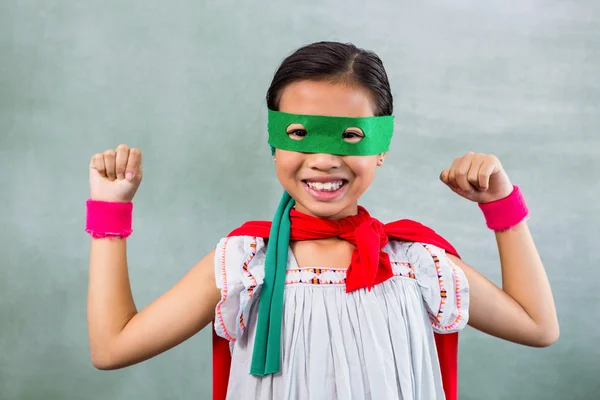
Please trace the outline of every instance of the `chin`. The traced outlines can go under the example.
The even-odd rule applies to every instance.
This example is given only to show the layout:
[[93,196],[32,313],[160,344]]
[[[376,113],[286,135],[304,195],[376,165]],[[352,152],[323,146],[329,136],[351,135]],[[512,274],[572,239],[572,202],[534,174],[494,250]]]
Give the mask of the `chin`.
[[340,219],[347,216],[356,214],[356,201],[351,201],[348,199],[341,199],[337,201],[329,202],[317,201],[313,199],[302,196],[295,197],[295,196],[291,194],[294,198],[296,202],[296,209],[301,212],[320,218],[327,219]]

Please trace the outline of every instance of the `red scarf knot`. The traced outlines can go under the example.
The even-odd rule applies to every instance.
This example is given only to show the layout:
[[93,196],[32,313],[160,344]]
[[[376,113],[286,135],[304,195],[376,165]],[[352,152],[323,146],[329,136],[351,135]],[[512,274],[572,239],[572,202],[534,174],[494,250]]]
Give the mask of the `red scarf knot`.
[[346,291],[349,292],[362,288],[366,288],[370,291],[373,286],[385,281],[393,276],[391,265],[388,254],[381,249],[390,241],[385,230],[385,225],[376,219],[371,218],[361,223],[351,234],[353,235],[341,236],[356,246],[352,255],[352,260],[348,269],[346,281]]

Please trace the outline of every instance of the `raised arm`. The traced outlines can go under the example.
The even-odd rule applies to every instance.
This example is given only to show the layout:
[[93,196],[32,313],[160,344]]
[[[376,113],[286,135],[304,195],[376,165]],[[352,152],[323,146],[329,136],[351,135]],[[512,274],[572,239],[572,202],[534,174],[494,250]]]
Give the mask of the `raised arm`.
[[[551,288],[542,262],[525,219],[508,229],[495,232],[502,273],[502,289],[497,286],[457,257],[449,255],[450,259],[463,269],[469,282],[470,294],[469,324],[477,329],[497,337],[521,344],[538,347],[549,346],[559,338],[559,326]],[[450,168],[442,172],[440,179],[458,194],[470,200],[480,203],[490,203],[507,198],[512,192],[514,188],[497,158],[491,155],[467,153],[468,154],[455,160]],[[507,211],[500,217],[509,218],[509,211],[498,208],[498,212]]]
[[[195,265],[175,286],[141,311],[136,310],[129,281],[126,251],[126,239],[116,238],[92,238],[90,260],[88,299],[88,326],[92,363],[98,369],[117,369],[134,364],[155,356],[184,341],[202,329],[213,319],[215,307],[220,297],[214,278],[214,251],[209,254]],[[113,202],[130,202],[141,181],[141,152],[121,144],[116,151],[111,150],[93,156],[90,167],[91,200]],[[116,175],[124,175],[126,171],[134,173],[130,180]]]

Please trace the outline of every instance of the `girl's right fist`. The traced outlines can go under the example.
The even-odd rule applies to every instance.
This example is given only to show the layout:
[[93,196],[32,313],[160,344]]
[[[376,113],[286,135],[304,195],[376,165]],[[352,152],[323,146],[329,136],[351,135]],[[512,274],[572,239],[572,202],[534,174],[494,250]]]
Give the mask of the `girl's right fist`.
[[142,180],[142,155],[141,151],[135,148],[130,148],[124,144],[120,144],[116,150],[109,149],[102,153],[98,153],[93,156],[90,163],[90,194],[92,200],[112,202],[131,202]]

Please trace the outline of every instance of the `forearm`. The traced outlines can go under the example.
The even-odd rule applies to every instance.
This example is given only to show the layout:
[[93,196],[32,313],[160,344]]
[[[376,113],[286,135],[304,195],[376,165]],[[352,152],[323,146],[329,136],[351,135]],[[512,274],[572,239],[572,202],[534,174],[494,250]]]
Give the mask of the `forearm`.
[[495,233],[498,247],[502,271],[502,281],[503,291],[515,300],[535,323],[539,330],[540,335],[548,335],[548,341],[553,341],[558,335],[558,324],[554,302],[548,278],[528,227],[527,223],[523,221],[509,230]]
[[118,238],[92,239],[91,247],[88,294],[88,326],[92,357],[105,356],[110,350],[110,344],[121,332],[128,322],[137,312],[132,295],[128,273],[126,253],[126,240]]

